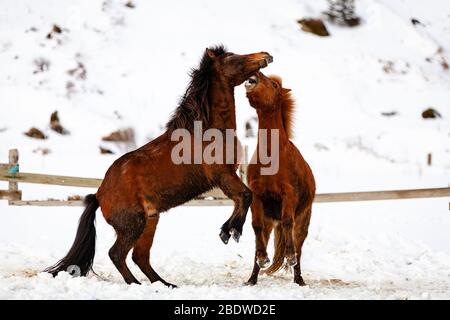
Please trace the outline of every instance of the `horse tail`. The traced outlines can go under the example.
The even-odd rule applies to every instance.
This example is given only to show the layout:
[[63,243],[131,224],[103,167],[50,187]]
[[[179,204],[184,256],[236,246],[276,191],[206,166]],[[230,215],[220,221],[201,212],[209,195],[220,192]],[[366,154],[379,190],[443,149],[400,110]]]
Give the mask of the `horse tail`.
[[73,270],[72,272],[79,272],[81,276],[85,276],[92,268],[95,252],[96,235],[95,220],[96,215],[95,214],[99,206],[99,204],[95,194],[89,194],[84,198],[85,209],[79,220],[79,223],[74,243],[65,257],[52,266],[47,268],[45,271],[55,276],[61,271],[67,271],[69,267],[79,268],[79,270]]
[[274,244],[275,250],[272,263],[265,271],[266,274],[272,274],[279,270],[282,266],[284,262],[285,252],[285,245],[286,247],[285,239],[282,228],[282,223],[277,223],[279,224],[275,227],[274,234]]

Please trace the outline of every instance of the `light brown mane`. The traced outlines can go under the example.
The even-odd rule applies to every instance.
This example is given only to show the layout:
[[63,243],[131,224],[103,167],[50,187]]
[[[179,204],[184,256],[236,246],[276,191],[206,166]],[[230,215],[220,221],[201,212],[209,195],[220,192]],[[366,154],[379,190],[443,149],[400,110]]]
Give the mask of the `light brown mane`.
[[274,81],[277,82],[282,89],[281,94],[281,103],[283,123],[288,138],[293,138],[294,134],[294,120],[295,102],[292,96],[290,91],[286,91],[282,86],[282,80],[280,76],[274,75],[270,75],[269,78]]

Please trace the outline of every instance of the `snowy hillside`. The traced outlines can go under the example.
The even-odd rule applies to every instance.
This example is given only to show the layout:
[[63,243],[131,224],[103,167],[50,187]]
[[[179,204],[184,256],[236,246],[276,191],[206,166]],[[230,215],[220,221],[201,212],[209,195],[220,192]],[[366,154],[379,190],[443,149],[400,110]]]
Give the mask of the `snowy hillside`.
[[[445,187],[450,185],[450,72],[444,65],[450,62],[450,2],[446,0],[356,0],[356,10],[363,23],[356,28],[343,28],[327,23],[331,37],[320,37],[301,31],[296,21],[305,17],[318,17],[326,7],[326,1],[310,0],[283,1],[283,5],[274,5],[273,1],[226,1],[226,8],[211,1],[132,1],[134,7],[126,6],[127,1],[0,0],[0,162],[7,162],[9,148],[19,148],[21,171],[102,178],[109,165],[125,150],[112,143],[101,141],[103,137],[118,129],[132,127],[135,133],[136,145],[142,145],[159,134],[186,87],[190,68],[195,67],[205,48],[221,42],[235,53],[266,51],[274,55],[274,62],[263,72],[282,75],[285,87],[291,88],[297,101],[296,143],[314,170],[319,192],[331,192],[406,188]],[[114,239],[114,233],[98,212],[98,251],[94,268],[105,280],[94,276],[82,279],[61,275],[54,279],[38,272],[64,255],[72,242],[81,208],[57,208],[9,207],[5,201],[0,202],[0,298],[174,298],[397,298],[450,298],[450,247],[448,198],[424,200],[329,204],[316,204],[303,258],[304,277],[309,286],[300,288],[291,283],[291,274],[263,278],[256,289],[242,286],[251,271],[254,246],[253,230],[247,222],[241,243],[222,246],[217,231],[232,208],[175,208],[162,217],[152,252],[152,263],[164,278],[180,286],[178,290],[170,290],[158,284],[126,287],[106,255]],[[65,198],[69,195],[83,195],[94,190],[21,184],[25,199]],[[245,137],[245,122],[255,116],[241,85],[236,91],[238,134],[253,149],[255,140]],[[51,130],[49,124],[50,114],[56,110],[69,135],[61,135]],[[23,135],[32,127],[40,129],[49,138],[40,141]],[[422,111],[434,107],[442,118],[422,119]],[[115,154],[100,154],[99,145],[112,150]],[[133,273],[143,280],[143,275],[134,267]],[[427,165],[427,154],[432,154],[432,165]]]

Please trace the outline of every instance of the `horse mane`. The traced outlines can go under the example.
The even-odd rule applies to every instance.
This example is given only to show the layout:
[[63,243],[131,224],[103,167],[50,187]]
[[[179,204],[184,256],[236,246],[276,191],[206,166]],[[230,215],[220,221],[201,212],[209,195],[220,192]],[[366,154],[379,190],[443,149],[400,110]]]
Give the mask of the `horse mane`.
[[[195,121],[202,121],[203,127],[207,127],[208,126],[211,107],[208,95],[208,92],[212,70],[213,61],[205,51],[198,68],[191,70],[189,74],[191,79],[184,94],[181,98],[179,104],[166,125],[166,130],[171,131],[181,128],[192,130]],[[226,48],[222,44],[208,49],[214,52],[215,56],[219,56],[227,52]]]
[[282,89],[281,96],[281,103],[282,113],[283,125],[287,134],[288,138],[293,138],[294,134],[294,120],[295,102],[290,91],[286,91],[282,86],[282,78],[276,75],[272,75],[268,77],[273,81],[277,82]]

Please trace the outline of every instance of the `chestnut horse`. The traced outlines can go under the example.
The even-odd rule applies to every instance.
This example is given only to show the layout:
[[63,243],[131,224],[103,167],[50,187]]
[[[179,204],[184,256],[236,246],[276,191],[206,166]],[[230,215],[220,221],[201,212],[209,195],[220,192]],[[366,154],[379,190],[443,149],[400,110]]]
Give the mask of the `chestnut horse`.
[[203,129],[214,128],[224,133],[226,129],[236,129],[234,94],[234,87],[240,85],[253,74],[274,60],[267,52],[241,55],[228,52],[222,46],[206,49],[199,66],[191,72],[191,80],[181,101],[167,125],[164,133],[144,146],[117,159],[108,170],[103,181],[96,194],[89,195],[85,198],[86,208],[80,219],[79,225],[74,243],[66,256],[56,264],[46,270],[54,275],[72,265],[78,266],[83,276],[91,270],[95,253],[95,212],[99,206],[105,219],[116,231],[117,239],[109,251],[110,258],[127,283],[139,283],[127,267],[126,258],[129,251],[133,248],[132,259],[151,282],[160,281],[168,286],[175,287],[161,278],[150,265],[150,252],[160,213],[182,204],[215,187],[219,187],[234,203],[234,210],[231,216],[222,226],[220,236],[225,245],[231,236],[238,242],[252,198],[251,192],[241,181],[236,172],[238,162],[227,164],[214,163],[210,164],[174,164],[171,157],[171,152],[177,142],[172,140],[171,135],[177,129],[184,129],[192,133],[195,121],[201,121]]
[[[289,89],[283,88],[281,79],[276,76],[265,77],[260,71],[246,82],[246,94],[251,106],[256,109],[259,122],[259,130],[266,129],[269,138],[271,134],[271,129],[278,129],[279,141],[279,150],[271,150],[272,146],[258,138],[257,149],[248,168],[248,184],[253,193],[253,201],[251,205],[252,217],[252,224],[256,239],[256,248],[253,272],[247,283],[253,285],[257,283],[258,275],[261,268],[266,268],[270,262],[266,251],[271,232],[275,227],[274,234],[275,253],[272,265],[264,272],[271,274],[280,269],[285,259],[288,266],[294,266],[294,282],[300,285],[305,285],[301,275],[300,261],[303,243],[307,235],[311,214],[312,203],[315,195],[315,182],[313,174],[309,166],[293,143],[289,140],[292,136],[292,114],[294,110],[294,102]],[[277,172],[272,175],[262,175],[260,170],[263,166],[258,156],[260,149],[264,150],[264,154],[278,153],[279,168]]]

